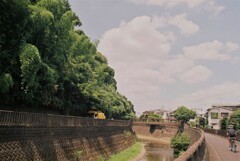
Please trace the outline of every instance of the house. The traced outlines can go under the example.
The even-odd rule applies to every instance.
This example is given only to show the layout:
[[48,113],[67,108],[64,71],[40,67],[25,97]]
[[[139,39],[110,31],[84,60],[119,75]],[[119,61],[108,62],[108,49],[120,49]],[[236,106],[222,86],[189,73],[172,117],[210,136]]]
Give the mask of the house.
[[148,118],[146,117],[150,114],[157,114],[161,116],[163,118],[161,119],[165,119],[164,120],[169,118],[170,116],[169,112],[170,114],[170,112],[166,110],[162,109],[157,109],[155,110],[151,110],[143,112],[142,116],[145,118]]
[[206,116],[208,120],[208,125],[212,127],[214,129],[220,129],[220,120],[226,117],[228,118],[233,112],[234,111],[240,109],[240,105],[212,105],[212,107],[208,109],[207,110]]

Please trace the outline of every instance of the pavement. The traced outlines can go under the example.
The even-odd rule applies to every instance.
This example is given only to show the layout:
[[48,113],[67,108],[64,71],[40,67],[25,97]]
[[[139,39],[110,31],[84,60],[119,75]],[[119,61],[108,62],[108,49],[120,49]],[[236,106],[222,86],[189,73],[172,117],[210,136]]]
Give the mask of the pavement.
[[230,152],[228,141],[227,139],[216,135],[208,134],[210,133],[205,133],[205,137],[209,153],[209,160],[212,161],[240,161],[240,144],[238,141],[237,144],[237,152],[235,153],[231,151]]

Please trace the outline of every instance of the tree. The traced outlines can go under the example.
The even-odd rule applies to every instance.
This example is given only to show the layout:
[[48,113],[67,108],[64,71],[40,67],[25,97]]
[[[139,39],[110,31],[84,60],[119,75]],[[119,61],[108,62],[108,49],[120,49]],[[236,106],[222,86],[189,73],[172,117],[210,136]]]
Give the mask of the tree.
[[53,110],[60,113],[82,116],[86,116],[89,109],[95,107],[105,113],[108,118],[125,119],[132,119],[135,115],[133,105],[126,97],[117,92],[117,83],[114,78],[115,72],[108,64],[106,57],[96,50],[99,42],[91,42],[90,38],[81,30],[74,27],[81,26],[81,21],[71,9],[67,0],[5,0],[0,2],[0,10],[2,11],[0,17],[0,27],[2,31],[0,34],[0,104],[12,104],[17,106],[21,105],[36,108],[40,112],[43,108],[46,110]]
[[160,121],[161,118],[162,120],[162,116],[158,114],[151,113],[147,115],[149,116],[147,117],[148,121]]
[[227,117],[226,117],[220,120],[220,127],[222,130],[226,130],[227,128],[228,121],[229,121]]
[[188,122],[191,119],[195,118],[196,114],[196,112],[185,107],[186,106],[182,106],[178,108],[174,113],[174,117],[181,123],[179,128],[180,132],[183,132],[184,128],[184,124]]
[[229,120],[229,124],[234,125],[235,129],[240,130],[240,110],[236,110],[238,111],[234,111],[230,116]]
[[206,122],[206,118],[202,117],[199,117],[199,125],[204,128],[205,128],[206,124],[207,126]]

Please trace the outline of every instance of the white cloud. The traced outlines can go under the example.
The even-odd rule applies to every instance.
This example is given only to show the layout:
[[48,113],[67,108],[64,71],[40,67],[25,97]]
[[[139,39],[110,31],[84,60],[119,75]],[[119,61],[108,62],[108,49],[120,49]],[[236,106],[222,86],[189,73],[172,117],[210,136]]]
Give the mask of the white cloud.
[[240,89],[240,82],[226,82],[212,86],[207,87],[203,89],[195,91],[195,92],[190,94],[184,95],[176,99],[176,101],[172,100],[172,102],[174,105],[176,107],[180,105],[184,105],[188,107],[192,107],[201,106],[200,108],[203,108],[203,110],[209,107],[214,104],[221,104],[219,103],[226,104],[232,104],[237,103],[239,104],[240,93],[238,92]]
[[170,7],[174,7],[183,4],[185,4],[189,7],[187,8],[195,8],[200,6],[205,10],[214,14],[214,16],[218,15],[219,13],[225,9],[225,7],[216,3],[216,0],[130,0],[128,1],[133,2],[137,4],[155,5],[162,6]]
[[214,16],[216,16],[225,9],[225,6],[221,6],[216,4],[214,1],[215,0],[208,0],[210,1],[206,1],[205,8],[204,6],[205,10],[206,10],[213,13]]
[[189,70],[185,71],[181,76],[181,80],[186,83],[191,84],[202,82],[203,82],[209,79],[209,77],[213,74],[212,71],[211,71],[207,68],[203,66],[199,65],[194,67]]
[[229,43],[228,43],[225,45],[221,42],[217,40],[211,42],[207,42],[197,45],[188,47],[184,47],[183,49],[184,55],[185,57],[194,60],[211,60],[230,61],[236,61],[236,58],[235,58],[228,53],[227,51],[233,51],[238,49],[237,46],[238,48],[237,44]]
[[235,43],[231,42],[227,42],[226,45],[227,51],[231,52],[235,51],[239,49],[239,45]]
[[[192,61],[188,60],[181,56],[172,58],[169,55],[171,47],[175,40],[175,33],[166,29],[162,30],[162,27],[173,25],[180,28],[183,33],[190,34],[197,32],[198,26],[187,19],[185,14],[180,15],[164,17],[153,17],[143,16],[135,18],[129,22],[122,21],[118,28],[114,28],[108,31],[103,35],[99,45],[99,50],[104,53],[108,60],[110,65],[116,70],[116,75],[121,81],[120,75],[126,79],[126,77],[131,77],[130,81],[133,80],[142,80],[147,81],[147,79],[153,79],[159,82],[164,83],[170,83],[174,82],[172,75],[179,73],[186,69],[187,67],[192,66]],[[130,72],[133,70],[132,75]],[[184,30],[188,28],[188,31]]]
[[181,55],[178,55],[178,56],[167,59],[169,60],[165,60],[165,62],[161,65],[160,70],[159,70],[162,75],[165,75],[169,77],[169,78],[172,77],[177,74],[181,73],[190,68],[194,66],[194,62],[192,60],[188,59],[187,59]]
[[[217,40],[183,48],[183,53],[176,55],[171,53],[171,48],[174,43],[177,36],[176,32],[170,30],[169,26],[176,26],[185,34],[192,34],[198,32],[198,26],[187,19],[185,14],[181,14],[174,16],[153,17],[145,16],[137,17],[128,22],[122,21],[119,26],[104,33],[101,38],[98,50],[102,52],[107,58],[110,66],[114,68],[119,92],[127,96],[137,108],[138,111],[147,107],[158,107],[160,103],[173,107],[174,101],[170,102],[164,101],[160,98],[164,91],[164,86],[180,84],[179,83],[178,79],[187,84],[192,84],[207,81],[213,73],[211,70],[199,64],[199,60],[214,60],[231,61],[235,58],[228,53],[239,50],[238,44],[231,42],[223,43]],[[195,98],[194,94],[180,97],[177,103],[176,101],[174,105],[185,104],[183,98],[187,98],[190,97],[190,103],[193,103]],[[184,30],[184,26],[191,26],[188,31]]]
[[147,63],[148,61],[152,62],[156,60],[160,61],[163,58],[167,56],[169,52],[171,47],[171,43],[174,41],[175,37],[174,33],[170,32],[158,32],[159,27],[151,17],[145,16],[137,17],[132,20],[133,21],[127,22],[122,22],[120,26],[116,28],[110,30],[105,33],[100,41],[99,50],[103,52],[107,57],[110,61],[118,61],[111,64],[117,64],[122,62],[126,63],[128,62],[136,64],[137,63]]
[[142,4],[152,5],[167,6],[171,7],[174,6],[184,3],[188,5],[191,8],[199,5],[205,2],[207,0],[129,0],[135,3],[139,4],[144,3]]
[[195,33],[199,31],[199,26],[193,23],[193,22],[186,19],[186,14],[179,14],[181,15],[177,15],[169,20],[169,24],[175,25],[175,26],[179,27],[182,33],[188,35],[194,34]]

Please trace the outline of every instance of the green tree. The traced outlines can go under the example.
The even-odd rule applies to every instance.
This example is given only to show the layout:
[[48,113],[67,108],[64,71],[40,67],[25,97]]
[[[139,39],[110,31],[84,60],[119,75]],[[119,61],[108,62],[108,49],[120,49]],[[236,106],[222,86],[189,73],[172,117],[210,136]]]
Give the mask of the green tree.
[[226,117],[220,120],[220,127],[222,130],[226,130],[227,128],[228,123],[229,121],[227,117]]
[[29,24],[28,26],[30,14],[28,9],[29,1],[27,0],[20,0],[18,1],[12,0],[0,1],[0,12],[1,10],[0,19],[0,26],[1,30],[0,35],[0,89],[0,103],[11,104],[22,100],[18,98],[24,93],[20,90],[21,86],[21,77],[20,66],[19,55],[21,47],[27,37],[29,33]]
[[33,108],[37,107],[40,109],[55,110],[65,114],[86,116],[88,110],[94,107],[104,112],[108,118],[113,117],[117,119],[130,119],[135,117],[133,105],[126,97],[117,92],[117,83],[114,78],[115,72],[108,64],[107,60],[104,55],[97,51],[97,46],[99,42],[91,42],[90,38],[81,30],[75,30],[75,26],[81,26],[81,21],[71,10],[70,6],[67,0],[21,0],[17,1],[13,0],[5,1],[0,1],[0,9],[2,14],[0,16],[0,28],[1,28],[0,39],[0,103],[22,105],[26,105]]
[[236,110],[238,111],[234,111],[230,116],[229,120],[229,124],[234,125],[235,129],[240,130],[240,110]]
[[174,117],[179,121],[180,121],[180,132],[183,132],[184,128],[184,124],[188,122],[190,119],[194,119],[196,115],[196,112],[185,107],[186,106],[182,106],[178,108],[174,113]]
[[206,124],[207,126],[206,120],[207,119],[203,117],[199,117],[199,125],[204,128],[205,128]]

